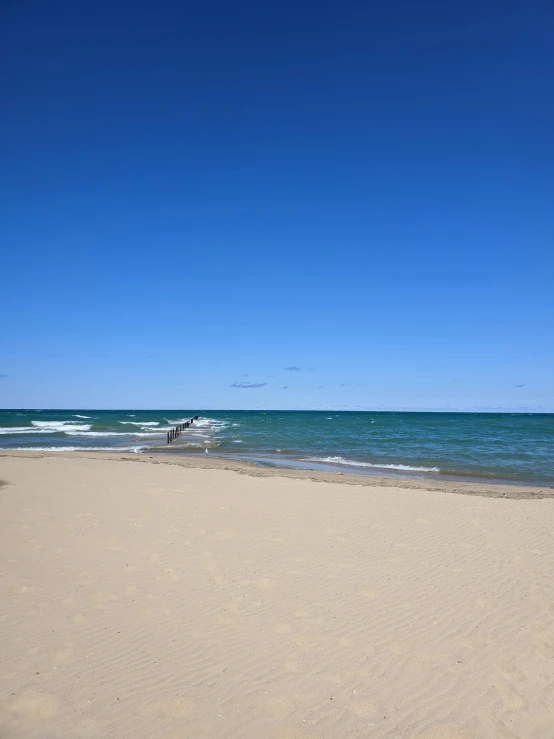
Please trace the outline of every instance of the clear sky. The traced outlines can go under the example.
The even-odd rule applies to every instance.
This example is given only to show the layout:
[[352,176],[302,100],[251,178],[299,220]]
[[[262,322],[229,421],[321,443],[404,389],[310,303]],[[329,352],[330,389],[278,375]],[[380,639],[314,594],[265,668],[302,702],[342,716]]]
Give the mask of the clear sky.
[[330,408],[513,409],[554,410],[554,7],[550,1],[380,2],[257,1],[200,3],[128,0],[5,0],[0,7],[0,236],[2,244],[0,306],[0,407],[175,408]]

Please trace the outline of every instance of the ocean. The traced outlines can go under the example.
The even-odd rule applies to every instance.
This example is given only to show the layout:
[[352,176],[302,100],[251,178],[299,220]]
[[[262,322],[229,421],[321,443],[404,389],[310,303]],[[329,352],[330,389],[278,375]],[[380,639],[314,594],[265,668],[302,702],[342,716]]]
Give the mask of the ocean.
[[[0,448],[24,450],[94,450],[143,453],[210,454],[255,462],[259,465],[356,472],[368,474],[487,480],[546,485],[554,485],[554,414],[496,413],[341,412],[333,411],[204,411],[200,409],[174,411],[108,410],[38,410],[0,410]],[[169,446],[166,442],[166,433],[169,428],[196,415],[201,417]]]

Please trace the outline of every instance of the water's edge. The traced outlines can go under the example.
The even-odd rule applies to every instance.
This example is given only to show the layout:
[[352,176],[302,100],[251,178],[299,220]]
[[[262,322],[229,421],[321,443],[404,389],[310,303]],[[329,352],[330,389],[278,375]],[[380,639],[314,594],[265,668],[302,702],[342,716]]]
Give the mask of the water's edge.
[[[23,410],[0,410],[0,449],[39,451],[89,451],[145,454],[162,453],[215,456],[252,463],[258,466],[349,473],[374,477],[385,476],[547,486],[554,485],[554,414],[502,413],[493,414],[312,411],[166,411]],[[168,430],[199,414],[199,419],[167,444]]]
[[399,476],[363,474],[352,472],[336,472],[307,469],[278,467],[265,467],[249,462],[211,455],[207,458],[201,455],[156,452],[149,454],[120,453],[115,450],[107,452],[84,452],[76,451],[64,452],[0,450],[0,457],[16,457],[26,459],[40,459],[44,458],[101,460],[115,463],[122,462],[173,465],[190,469],[229,471],[250,476],[268,478],[282,477],[320,482],[386,489],[391,488],[437,492],[517,500],[524,500],[554,498],[554,487],[496,482],[470,482],[466,480],[448,480]]

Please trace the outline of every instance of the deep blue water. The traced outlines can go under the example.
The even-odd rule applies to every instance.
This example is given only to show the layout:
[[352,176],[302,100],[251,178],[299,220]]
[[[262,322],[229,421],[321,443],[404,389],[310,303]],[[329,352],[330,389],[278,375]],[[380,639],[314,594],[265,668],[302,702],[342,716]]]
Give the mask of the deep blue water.
[[[554,414],[354,412],[254,411],[207,411],[193,409],[178,411],[0,410],[0,447],[16,449],[95,449],[143,452],[206,453],[256,460],[261,464],[289,465],[374,473],[433,476],[442,475],[493,479],[554,485]],[[166,445],[166,432],[169,427],[196,414],[201,418],[170,445]]]

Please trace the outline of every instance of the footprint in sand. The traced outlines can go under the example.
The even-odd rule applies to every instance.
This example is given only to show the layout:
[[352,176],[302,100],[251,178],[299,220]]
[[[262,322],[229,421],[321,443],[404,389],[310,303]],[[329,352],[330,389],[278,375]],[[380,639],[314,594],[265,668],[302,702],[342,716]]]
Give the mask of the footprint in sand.
[[277,634],[290,634],[292,631],[292,627],[287,623],[278,623],[274,624],[273,629]]
[[357,716],[363,718],[373,715],[375,711],[375,707],[371,702],[362,700],[356,700],[349,705],[349,710]]
[[550,631],[546,631],[539,635],[536,642],[537,652],[540,657],[547,660],[554,659],[554,632]]
[[267,711],[270,716],[276,718],[281,718],[286,715],[289,711],[289,703],[285,700],[274,699],[267,702]]
[[58,714],[58,701],[52,694],[38,693],[20,695],[10,704],[10,708],[13,714],[18,717],[25,716],[40,720],[51,718]]
[[402,643],[395,642],[388,646],[389,651],[396,655],[403,655],[408,651],[409,647]]
[[74,651],[72,645],[68,645],[55,650],[50,656],[50,660],[52,664],[56,666],[70,663],[70,662],[74,661]]
[[171,568],[166,568],[166,569],[161,577],[157,579],[162,579],[166,582],[171,583],[177,582],[181,577]]
[[114,595],[108,595],[102,592],[97,592],[89,595],[89,599],[93,602],[93,607],[97,610],[104,610],[111,604],[119,600],[119,597]]
[[528,701],[523,697],[510,685],[506,683],[501,683],[496,686],[502,696],[503,700],[506,706],[511,709],[517,711],[523,711],[528,709]]
[[502,676],[507,680],[514,681],[519,681],[524,679],[524,677],[515,667],[509,660],[506,660],[497,664],[497,668]]

